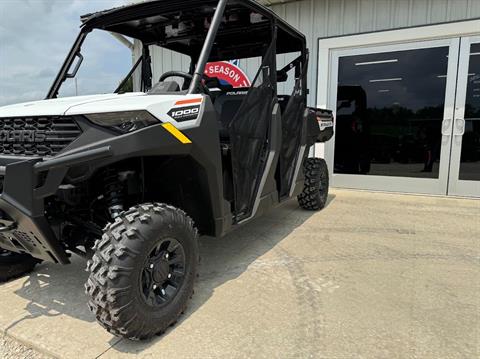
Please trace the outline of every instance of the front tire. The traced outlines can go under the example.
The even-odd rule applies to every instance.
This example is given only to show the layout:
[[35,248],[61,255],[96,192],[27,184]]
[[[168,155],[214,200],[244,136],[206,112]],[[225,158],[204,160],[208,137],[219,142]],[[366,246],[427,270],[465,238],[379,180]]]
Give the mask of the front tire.
[[323,209],[326,205],[328,199],[329,187],[329,174],[327,165],[324,159],[317,158],[307,158],[304,163],[305,183],[303,192],[298,196],[298,200],[300,207],[306,210],[317,211]]
[[0,249],[0,283],[6,282],[13,279],[18,278],[22,276],[31,272],[39,261],[27,254],[20,254]]
[[192,220],[182,210],[163,204],[145,204],[134,207],[120,215],[114,223],[108,225],[101,240],[97,241],[94,247],[95,253],[87,268],[90,275],[86,285],[86,292],[89,297],[89,308],[95,315],[98,322],[112,334],[134,340],[144,340],[163,333],[167,328],[175,323],[186,308],[188,300],[192,297],[198,262],[198,233]]

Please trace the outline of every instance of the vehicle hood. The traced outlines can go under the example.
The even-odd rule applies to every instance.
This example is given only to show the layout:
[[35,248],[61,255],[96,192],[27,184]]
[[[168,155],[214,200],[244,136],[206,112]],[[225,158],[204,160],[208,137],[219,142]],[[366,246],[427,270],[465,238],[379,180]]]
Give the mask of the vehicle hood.
[[120,103],[130,98],[145,96],[145,93],[112,94],[71,97],[45,100],[23,103],[1,107],[0,108],[0,117],[10,117],[43,116],[59,116],[66,115],[69,110],[79,106],[91,104],[98,104],[107,101],[117,101]]

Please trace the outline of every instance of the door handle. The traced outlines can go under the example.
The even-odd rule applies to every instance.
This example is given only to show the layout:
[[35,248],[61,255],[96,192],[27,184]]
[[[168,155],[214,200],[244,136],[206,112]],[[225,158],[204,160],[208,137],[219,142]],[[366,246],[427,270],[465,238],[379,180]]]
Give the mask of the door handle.
[[454,131],[454,135],[459,136],[463,136],[465,132],[465,120],[463,119],[457,119],[455,120]]
[[451,126],[452,124],[452,119],[444,119],[442,123],[442,135],[445,136],[450,136],[452,132]]

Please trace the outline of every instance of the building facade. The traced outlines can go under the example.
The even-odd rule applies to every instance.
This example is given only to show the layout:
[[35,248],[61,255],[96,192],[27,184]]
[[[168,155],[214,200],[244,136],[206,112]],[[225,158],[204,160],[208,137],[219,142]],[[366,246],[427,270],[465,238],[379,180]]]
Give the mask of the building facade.
[[[306,35],[311,54],[309,68],[309,105],[335,110],[336,136],[329,144],[317,146],[315,155],[326,159],[331,172],[333,186],[337,187],[441,195],[480,197],[480,0],[318,0],[286,1],[262,0],[262,2]],[[163,50],[157,50],[153,55],[153,69],[155,78],[175,66],[188,71],[189,60]],[[250,79],[258,66],[258,59],[242,59],[238,65]],[[282,67],[289,59],[278,58],[278,68]]]

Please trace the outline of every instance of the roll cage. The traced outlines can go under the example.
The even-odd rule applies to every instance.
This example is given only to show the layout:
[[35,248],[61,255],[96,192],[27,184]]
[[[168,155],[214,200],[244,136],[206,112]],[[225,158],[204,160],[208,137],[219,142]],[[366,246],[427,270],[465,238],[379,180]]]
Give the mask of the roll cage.
[[[252,0],[168,0],[166,1],[154,1],[121,7],[81,16],[82,24],[80,32],[53,83],[47,95],[47,99],[56,98],[63,83],[66,79],[74,77],[83,59],[81,52],[82,45],[90,32],[96,29],[111,32],[138,40],[142,43],[142,54],[131,70],[125,81],[133,74],[134,70],[141,66],[141,90],[148,91],[152,86],[152,75],[149,45],[156,45],[189,56],[191,60],[190,73],[193,77],[187,93],[193,94],[201,92],[200,84],[207,62],[263,56],[272,43],[276,54],[298,52],[302,53],[302,63],[307,62],[306,37],[268,9]],[[275,70],[275,63],[271,63],[271,68]],[[73,66],[77,58],[77,64]]]

